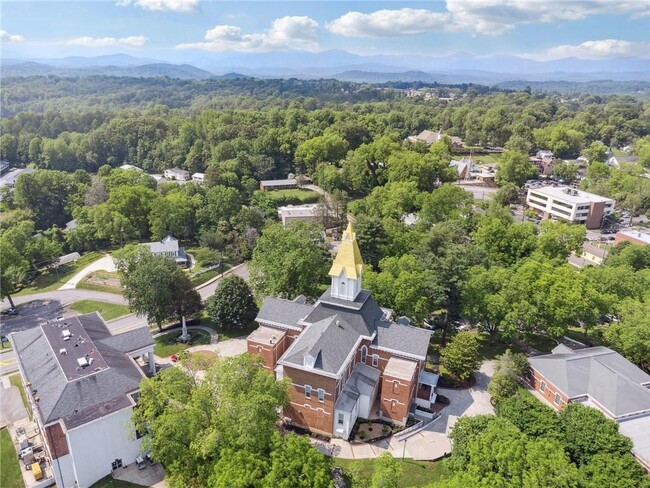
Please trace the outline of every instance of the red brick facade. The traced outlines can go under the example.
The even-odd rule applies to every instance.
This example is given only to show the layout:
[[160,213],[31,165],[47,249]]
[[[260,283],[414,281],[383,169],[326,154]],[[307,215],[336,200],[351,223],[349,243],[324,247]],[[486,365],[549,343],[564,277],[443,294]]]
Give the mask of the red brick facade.
[[405,380],[392,377],[386,375],[382,375],[381,395],[380,400],[382,416],[390,419],[398,423],[405,424],[408,417],[410,406],[415,396],[417,388],[417,374],[414,374],[410,381]]
[[545,398],[550,405],[557,410],[559,410],[568,404],[568,397],[564,393],[535,370],[533,370],[531,374],[527,379],[532,388]]

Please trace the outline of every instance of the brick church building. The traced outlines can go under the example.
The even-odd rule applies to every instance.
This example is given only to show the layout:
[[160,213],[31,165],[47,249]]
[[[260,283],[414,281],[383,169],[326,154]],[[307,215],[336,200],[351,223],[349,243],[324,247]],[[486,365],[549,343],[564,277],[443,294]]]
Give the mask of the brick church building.
[[331,285],[314,304],[309,304],[303,296],[292,300],[266,298],[256,319],[260,326],[247,339],[248,353],[261,355],[266,368],[275,372],[277,378],[289,377],[291,381],[290,402],[283,415],[295,424],[323,434],[347,439],[357,418],[381,417],[403,425],[416,404],[428,408],[435,399],[436,375],[423,371],[431,331],[391,320],[392,311],[379,306],[368,291],[361,288],[364,266],[354,231],[350,225],[344,233],[340,247],[330,271]]

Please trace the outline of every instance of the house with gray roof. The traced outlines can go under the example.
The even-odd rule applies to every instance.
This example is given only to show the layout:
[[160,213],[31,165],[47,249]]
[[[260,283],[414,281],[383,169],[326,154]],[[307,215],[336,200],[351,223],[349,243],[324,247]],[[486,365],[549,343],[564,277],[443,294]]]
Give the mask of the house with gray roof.
[[560,409],[568,403],[580,403],[598,409],[606,416],[618,422],[620,432],[632,439],[634,447],[632,452],[636,458],[646,469],[650,470],[650,376],[615,351],[605,347],[593,347],[574,351],[564,345],[558,345],[550,354],[529,358],[532,373],[528,381],[536,391],[556,409]]
[[183,247],[180,247],[177,239],[170,235],[169,235],[160,241],[147,243],[142,245],[149,247],[152,254],[162,256],[170,257],[174,259],[179,266],[186,267],[189,263],[189,259]]
[[[51,461],[57,486],[88,487],[120,466],[132,463],[141,453],[140,437],[129,427],[133,409],[137,403],[140,381],[149,373],[155,373],[153,354],[154,341],[147,326],[119,334],[113,334],[97,312],[76,317],[54,320],[9,336],[16,354],[23,383],[37,423],[44,439],[44,450]],[[138,364],[137,359],[148,357],[147,366]]]
[[266,368],[275,372],[277,378],[291,377],[291,401],[283,413],[286,421],[331,436],[348,438],[357,418],[377,416],[404,424],[412,408],[417,405],[429,408],[434,400],[437,375],[423,373],[431,331],[392,321],[392,311],[379,306],[369,290],[360,289],[364,266],[353,229],[348,225],[330,272],[331,285],[314,304],[308,304],[303,296],[293,300],[266,298],[256,319],[261,326],[249,336],[247,341],[248,353],[261,356]]

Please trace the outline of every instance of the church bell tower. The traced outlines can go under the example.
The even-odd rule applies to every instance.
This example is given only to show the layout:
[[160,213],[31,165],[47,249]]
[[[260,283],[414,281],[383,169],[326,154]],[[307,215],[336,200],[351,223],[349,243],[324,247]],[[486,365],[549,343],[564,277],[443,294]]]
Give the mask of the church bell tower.
[[332,266],[329,272],[331,279],[331,297],[354,302],[361,289],[363,270],[364,266],[354,231],[350,223],[343,234],[340,246]]

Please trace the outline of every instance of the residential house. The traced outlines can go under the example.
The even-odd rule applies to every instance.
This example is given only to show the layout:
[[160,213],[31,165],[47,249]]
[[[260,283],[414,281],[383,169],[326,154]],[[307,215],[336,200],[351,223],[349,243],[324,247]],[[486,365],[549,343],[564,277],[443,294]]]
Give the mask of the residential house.
[[537,159],[552,159],[554,156],[553,152],[549,150],[538,150],[535,155]]
[[629,243],[645,246],[650,245],[650,233],[641,231],[633,230],[624,230],[620,231],[616,234],[614,244],[617,245],[623,242],[631,242]]
[[189,259],[183,247],[179,247],[178,240],[169,234],[162,241],[156,242],[145,243],[144,246],[148,246],[152,254],[170,257],[175,259],[176,263],[180,266],[186,267],[189,263]]
[[278,208],[278,215],[284,227],[287,227],[291,222],[300,221],[310,221],[315,222],[320,220],[323,216],[323,212],[327,210],[323,206],[316,204],[306,204],[304,205],[293,205],[283,206]]
[[114,335],[97,312],[60,321],[56,320],[10,335],[24,386],[43,440],[46,456],[50,459],[57,486],[87,488],[116,469],[134,462],[141,453],[141,438],[131,427],[131,417],[138,400],[140,382],[145,376],[145,372],[135,359],[147,355],[150,375],[156,372],[153,355],[154,341],[147,326]]
[[190,181],[190,172],[176,167],[170,169],[166,169],[163,174],[166,179],[174,181]]
[[534,165],[537,170],[537,172],[541,175],[549,176],[553,174],[554,163],[554,159],[552,157],[540,158],[535,156],[529,158],[530,163]]
[[391,318],[392,311],[379,307],[369,291],[361,289],[364,266],[354,231],[350,224],[343,235],[339,249],[330,271],[331,285],[312,306],[302,296],[293,301],[267,297],[256,319],[260,326],[247,339],[248,353],[262,356],[266,368],[275,372],[277,378],[291,378],[290,402],[283,412],[287,421],[323,434],[348,439],[357,418],[381,417],[404,425],[414,405],[430,407],[436,396],[435,391],[438,375],[423,372],[431,331],[393,322]]
[[607,165],[614,167],[618,167],[621,163],[637,163],[639,157],[635,156],[611,156],[607,161]]
[[199,172],[192,174],[192,180],[194,183],[203,184],[205,181],[205,174],[203,173],[197,173]]
[[[417,135],[408,137],[407,140],[412,143],[421,142],[428,145],[441,141],[445,136],[441,128],[438,132],[434,132],[429,130],[425,130]],[[460,148],[464,145],[462,140],[456,136],[447,136],[451,138],[452,147],[456,148]]]
[[570,187],[549,187],[529,188],[526,201],[529,207],[539,212],[546,218],[557,218],[571,222],[583,224],[589,229],[596,229],[601,227],[604,218],[614,212],[615,201],[611,199]]
[[140,172],[142,172],[144,171],[140,168],[136,166],[128,164],[124,164],[119,167],[119,169],[126,170],[132,170]]
[[607,249],[588,242],[583,243],[583,250],[579,257],[575,252],[569,256],[568,261],[571,264],[579,268],[592,265],[602,265],[608,254]]
[[605,347],[594,347],[575,351],[563,345],[559,345],[549,354],[530,358],[531,373],[527,379],[533,389],[540,395],[554,408],[559,410],[569,403],[578,403],[598,409],[607,417],[617,422],[621,433],[631,438],[634,446],[632,452],[635,458],[650,472],[650,376],[616,352]]

